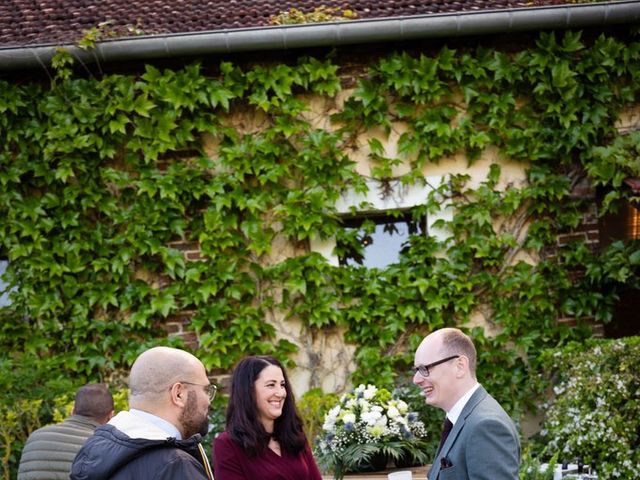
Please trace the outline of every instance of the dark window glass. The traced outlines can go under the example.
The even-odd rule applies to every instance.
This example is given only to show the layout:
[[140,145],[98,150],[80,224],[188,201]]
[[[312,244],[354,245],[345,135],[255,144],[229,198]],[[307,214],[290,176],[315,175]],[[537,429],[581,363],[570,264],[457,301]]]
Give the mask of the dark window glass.
[[344,240],[338,242],[338,255],[341,265],[361,266],[383,268],[399,261],[400,256],[409,246],[409,235],[426,234],[426,222],[424,218],[417,220],[413,218],[410,212],[405,212],[397,216],[387,214],[371,215],[354,218],[348,218],[343,221],[345,235]]
[[[636,203],[624,203],[614,212],[604,215],[600,220],[600,245],[602,249],[616,241],[631,241],[640,239],[640,206]],[[605,325],[605,335],[610,338],[616,338],[640,334],[640,324],[637,320],[637,313],[640,309],[640,290],[628,287],[619,292],[619,298],[614,307],[612,320]]]

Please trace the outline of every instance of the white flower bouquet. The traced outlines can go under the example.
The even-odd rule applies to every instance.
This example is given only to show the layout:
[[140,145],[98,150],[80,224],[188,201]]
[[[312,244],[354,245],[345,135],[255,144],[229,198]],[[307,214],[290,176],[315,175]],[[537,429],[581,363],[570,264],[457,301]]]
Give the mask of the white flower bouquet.
[[322,469],[334,471],[334,479],[341,480],[346,472],[373,470],[369,465],[378,459],[382,462],[376,467],[383,470],[391,460],[401,466],[424,464],[428,461],[426,452],[427,446],[427,433],[424,425],[415,412],[409,412],[408,404],[402,400],[394,397],[388,390],[371,385],[360,385],[353,391],[343,395],[336,406],[327,412],[324,419],[323,431],[316,446],[316,457]]

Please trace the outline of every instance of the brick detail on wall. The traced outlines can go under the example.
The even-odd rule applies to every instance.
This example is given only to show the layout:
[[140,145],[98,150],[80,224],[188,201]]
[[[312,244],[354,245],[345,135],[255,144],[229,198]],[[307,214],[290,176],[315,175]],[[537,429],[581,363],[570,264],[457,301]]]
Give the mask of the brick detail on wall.
[[[591,250],[595,251],[600,248],[600,228],[598,220],[598,209],[597,194],[595,189],[585,176],[573,185],[570,194],[572,198],[584,200],[586,206],[583,212],[581,222],[573,229],[569,231],[559,233],[556,238],[556,249],[575,241],[583,242],[588,245]],[[576,328],[579,324],[589,326],[594,337],[603,337],[605,333],[603,324],[597,323],[593,318],[562,317],[557,319],[558,324]],[[580,270],[575,270],[568,273],[572,282],[576,282],[584,275],[584,271]],[[553,248],[550,254],[554,256]]]
[[[183,339],[185,347],[189,349],[194,350],[199,347],[199,342],[198,335],[194,332],[188,329],[188,325],[191,323],[192,316],[196,313],[193,311],[183,311],[169,317],[163,322],[162,327],[170,336],[177,336]],[[183,240],[168,242],[169,247],[179,250],[187,261],[198,261],[203,260],[198,242]]]
[[191,251],[189,252],[185,252],[185,258],[189,261],[199,261],[204,260],[204,257],[202,256],[200,251]]
[[191,322],[191,318],[195,312],[191,311],[184,311],[178,314],[170,316],[163,322],[162,327],[168,334],[170,336],[177,336],[182,338],[185,343],[185,346],[190,349],[196,349],[198,346],[198,338],[196,333],[188,330],[188,326]]
[[186,261],[200,261],[204,259],[201,254],[200,249],[198,242],[182,240],[180,241],[170,242],[168,245],[172,248],[174,248],[182,252],[182,253]]
[[578,321],[575,317],[562,317],[557,319],[557,323],[561,325],[565,325],[569,327],[575,327],[579,324],[584,325],[588,325],[590,328],[594,337],[603,337],[605,333],[604,330],[604,325],[595,322],[594,318],[583,318]]

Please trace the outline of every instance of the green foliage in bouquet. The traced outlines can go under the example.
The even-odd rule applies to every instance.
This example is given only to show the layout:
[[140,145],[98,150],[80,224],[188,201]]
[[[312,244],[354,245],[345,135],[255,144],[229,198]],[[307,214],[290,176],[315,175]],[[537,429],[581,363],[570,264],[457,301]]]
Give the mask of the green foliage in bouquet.
[[338,403],[324,416],[323,433],[318,442],[315,454],[321,468],[326,471],[332,471],[336,480],[342,479],[345,473],[371,469],[369,466],[374,458],[383,460],[379,468],[385,468],[389,460],[402,465],[423,464],[428,461],[426,451],[427,441],[427,433],[424,423],[418,419],[417,413],[409,411],[408,403],[393,395],[389,390],[371,385],[361,385],[351,392],[341,396]]
[[611,340],[595,339],[583,344],[573,343],[562,349],[546,352],[543,361],[543,371],[554,374],[553,399],[544,407],[546,415],[540,436],[541,444],[539,450],[541,458],[560,451],[560,460],[573,461],[580,458],[586,465],[594,461],[599,478],[603,480],[640,478],[640,378],[637,367],[640,362],[640,337],[630,337],[623,339]]

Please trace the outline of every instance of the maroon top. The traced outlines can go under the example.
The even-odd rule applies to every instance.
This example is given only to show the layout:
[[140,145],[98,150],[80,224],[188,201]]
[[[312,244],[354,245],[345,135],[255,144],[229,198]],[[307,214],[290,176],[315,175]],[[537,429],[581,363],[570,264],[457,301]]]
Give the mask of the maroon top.
[[214,476],[216,480],[323,480],[308,444],[300,454],[296,456],[285,453],[281,456],[268,448],[264,453],[256,457],[251,457],[247,455],[243,448],[230,438],[227,432],[224,432],[214,439],[213,450],[213,460]]

